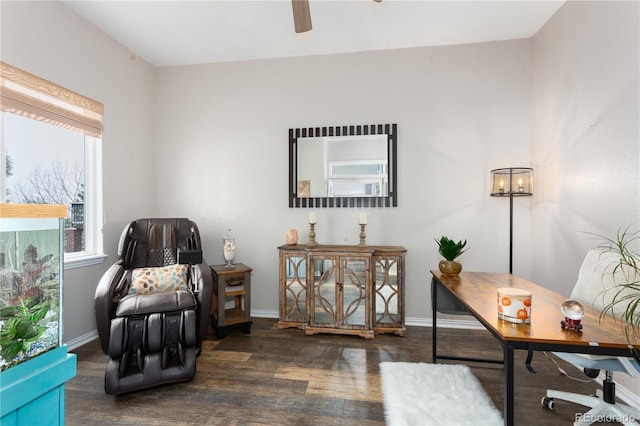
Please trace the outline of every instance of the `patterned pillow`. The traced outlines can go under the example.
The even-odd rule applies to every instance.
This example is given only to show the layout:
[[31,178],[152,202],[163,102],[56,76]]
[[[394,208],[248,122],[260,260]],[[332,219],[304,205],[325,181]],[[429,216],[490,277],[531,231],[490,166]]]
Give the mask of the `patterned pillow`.
[[188,265],[184,264],[175,264],[159,267],[155,267],[137,268],[132,271],[132,281],[129,290],[129,294],[139,294],[160,293],[181,290],[188,290],[187,281],[187,275]]

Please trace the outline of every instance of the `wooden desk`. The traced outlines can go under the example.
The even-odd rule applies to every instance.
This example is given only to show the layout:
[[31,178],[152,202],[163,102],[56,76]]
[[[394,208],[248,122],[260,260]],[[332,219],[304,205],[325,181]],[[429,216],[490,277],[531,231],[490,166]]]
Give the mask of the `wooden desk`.
[[[630,356],[630,351],[624,336],[622,323],[608,316],[599,320],[599,312],[595,311],[589,306],[585,306],[585,316],[582,321],[584,331],[580,333],[561,329],[560,322],[563,318],[559,307],[566,298],[558,293],[507,273],[462,272],[459,276],[442,275],[439,271],[432,270],[433,347],[434,363],[437,359],[436,350],[436,314],[438,307],[438,295],[441,291],[443,297],[460,303],[457,307],[463,307],[497,338],[503,347],[504,365],[504,425],[514,426],[514,350],[567,352],[621,356]],[[514,324],[498,318],[497,311],[497,289],[502,287],[511,287],[529,290],[532,294],[531,324]]]

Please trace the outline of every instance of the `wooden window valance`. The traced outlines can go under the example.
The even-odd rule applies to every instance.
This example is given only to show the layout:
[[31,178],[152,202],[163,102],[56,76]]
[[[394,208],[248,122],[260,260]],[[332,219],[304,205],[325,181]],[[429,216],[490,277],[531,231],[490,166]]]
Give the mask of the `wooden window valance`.
[[0,110],[12,113],[96,137],[100,137],[102,133],[102,126],[103,104],[0,61]]

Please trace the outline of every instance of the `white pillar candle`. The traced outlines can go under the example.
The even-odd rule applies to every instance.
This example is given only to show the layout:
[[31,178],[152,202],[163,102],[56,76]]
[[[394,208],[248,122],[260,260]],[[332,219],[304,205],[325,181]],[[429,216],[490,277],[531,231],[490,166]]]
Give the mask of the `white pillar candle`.
[[359,224],[363,225],[367,224],[367,215],[365,212],[361,212],[359,215]]
[[314,224],[318,223],[316,222],[317,218],[316,217],[316,213],[314,212],[310,212],[309,215],[309,224]]

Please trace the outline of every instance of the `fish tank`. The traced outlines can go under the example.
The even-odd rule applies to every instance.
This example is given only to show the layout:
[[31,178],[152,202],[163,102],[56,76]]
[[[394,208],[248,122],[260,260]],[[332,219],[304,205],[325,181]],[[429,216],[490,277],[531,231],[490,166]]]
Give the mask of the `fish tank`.
[[0,371],[5,371],[16,365],[62,345],[62,298],[64,247],[64,220],[66,216],[66,206],[50,205],[0,204]]

